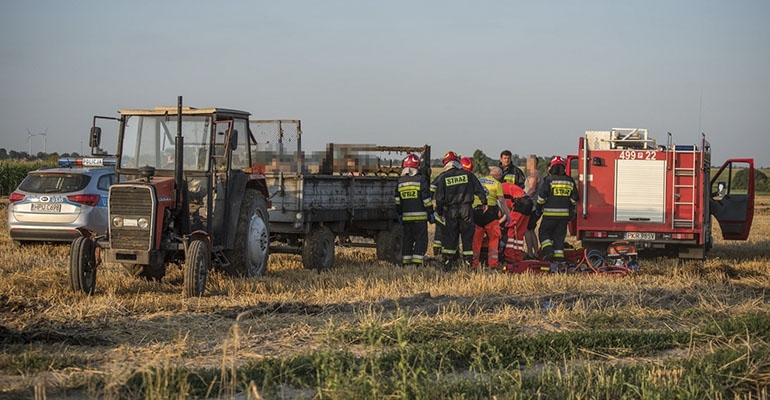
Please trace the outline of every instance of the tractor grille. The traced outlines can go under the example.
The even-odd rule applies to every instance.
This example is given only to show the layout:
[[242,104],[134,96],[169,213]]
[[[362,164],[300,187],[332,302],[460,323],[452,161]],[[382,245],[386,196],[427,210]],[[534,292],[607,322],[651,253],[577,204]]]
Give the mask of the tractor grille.
[[[110,228],[110,248],[118,250],[150,250],[152,246],[152,234],[155,224],[155,203],[152,188],[148,186],[113,185],[110,189],[109,200]],[[144,229],[126,224],[119,228],[114,226],[112,222],[117,215],[125,220],[135,220],[142,217],[149,219],[149,229]]]

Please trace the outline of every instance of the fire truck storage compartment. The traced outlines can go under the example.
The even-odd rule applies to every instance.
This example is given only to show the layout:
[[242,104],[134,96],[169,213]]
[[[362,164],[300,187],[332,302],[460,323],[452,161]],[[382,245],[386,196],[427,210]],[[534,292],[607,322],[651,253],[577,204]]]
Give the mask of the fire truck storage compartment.
[[666,168],[664,160],[627,160],[617,159],[616,163],[615,200],[615,222],[640,222],[663,223],[665,218],[665,202]]

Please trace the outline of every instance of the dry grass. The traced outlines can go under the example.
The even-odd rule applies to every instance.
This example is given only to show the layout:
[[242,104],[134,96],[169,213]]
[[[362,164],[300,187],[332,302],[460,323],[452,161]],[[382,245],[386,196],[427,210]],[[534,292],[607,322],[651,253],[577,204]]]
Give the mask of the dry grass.
[[[287,357],[320,348],[334,331],[363,330],[374,325],[388,326],[396,321],[388,316],[401,313],[414,325],[445,324],[449,325],[500,324],[527,335],[597,328],[686,330],[720,316],[770,312],[767,293],[770,288],[770,197],[758,197],[754,226],[748,242],[730,243],[717,239],[708,261],[700,262],[660,258],[641,261],[642,271],[626,278],[565,275],[508,275],[462,271],[447,273],[431,268],[398,267],[375,261],[374,250],[338,248],[335,269],[322,274],[302,269],[298,256],[272,255],[267,275],[260,279],[233,279],[212,273],[205,298],[183,299],[181,271],[173,268],[160,284],[130,278],[119,267],[107,266],[98,272],[96,296],[89,297],[68,289],[68,245],[33,245],[13,248],[6,231],[7,198],[0,205],[0,341],[5,359],[21,354],[38,354],[51,365],[28,371],[0,371],[0,395],[41,385],[52,390],[71,387],[99,375],[107,385],[98,392],[108,394],[125,384],[136,372],[171,364],[195,369],[228,369],[267,357]],[[676,379],[666,370],[657,379]],[[56,359],[64,359],[65,368],[55,366]],[[544,301],[554,305],[544,311]],[[354,351],[365,352],[362,348],[351,346]]]

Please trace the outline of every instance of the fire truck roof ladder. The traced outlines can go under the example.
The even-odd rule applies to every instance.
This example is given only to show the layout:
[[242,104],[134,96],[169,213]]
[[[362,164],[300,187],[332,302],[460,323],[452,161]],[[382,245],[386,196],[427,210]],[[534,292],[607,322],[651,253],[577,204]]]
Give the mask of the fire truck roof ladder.
[[[672,228],[685,228],[694,229],[695,225],[696,212],[697,184],[697,161],[698,159],[696,146],[673,146],[669,145],[669,151],[673,151],[673,156],[674,172],[672,182],[673,187],[672,194]],[[671,142],[671,133],[669,133],[669,142]]]
[[612,128],[610,138],[611,149],[647,149],[655,147],[655,140],[648,137],[648,130],[643,128]]

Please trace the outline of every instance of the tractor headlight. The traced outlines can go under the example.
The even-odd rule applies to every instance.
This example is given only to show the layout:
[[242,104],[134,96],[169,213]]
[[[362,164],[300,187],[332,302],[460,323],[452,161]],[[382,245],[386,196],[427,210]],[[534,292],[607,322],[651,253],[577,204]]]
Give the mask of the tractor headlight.
[[124,222],[123,218],[119,216],[115,216],[112,220],[112,223],[115,228],[119,228],[123,227],[124,223]]
[[147,229],[149,226],[149,222],[147,218],[142,217],[137,220],[137,226],[142,229]]

